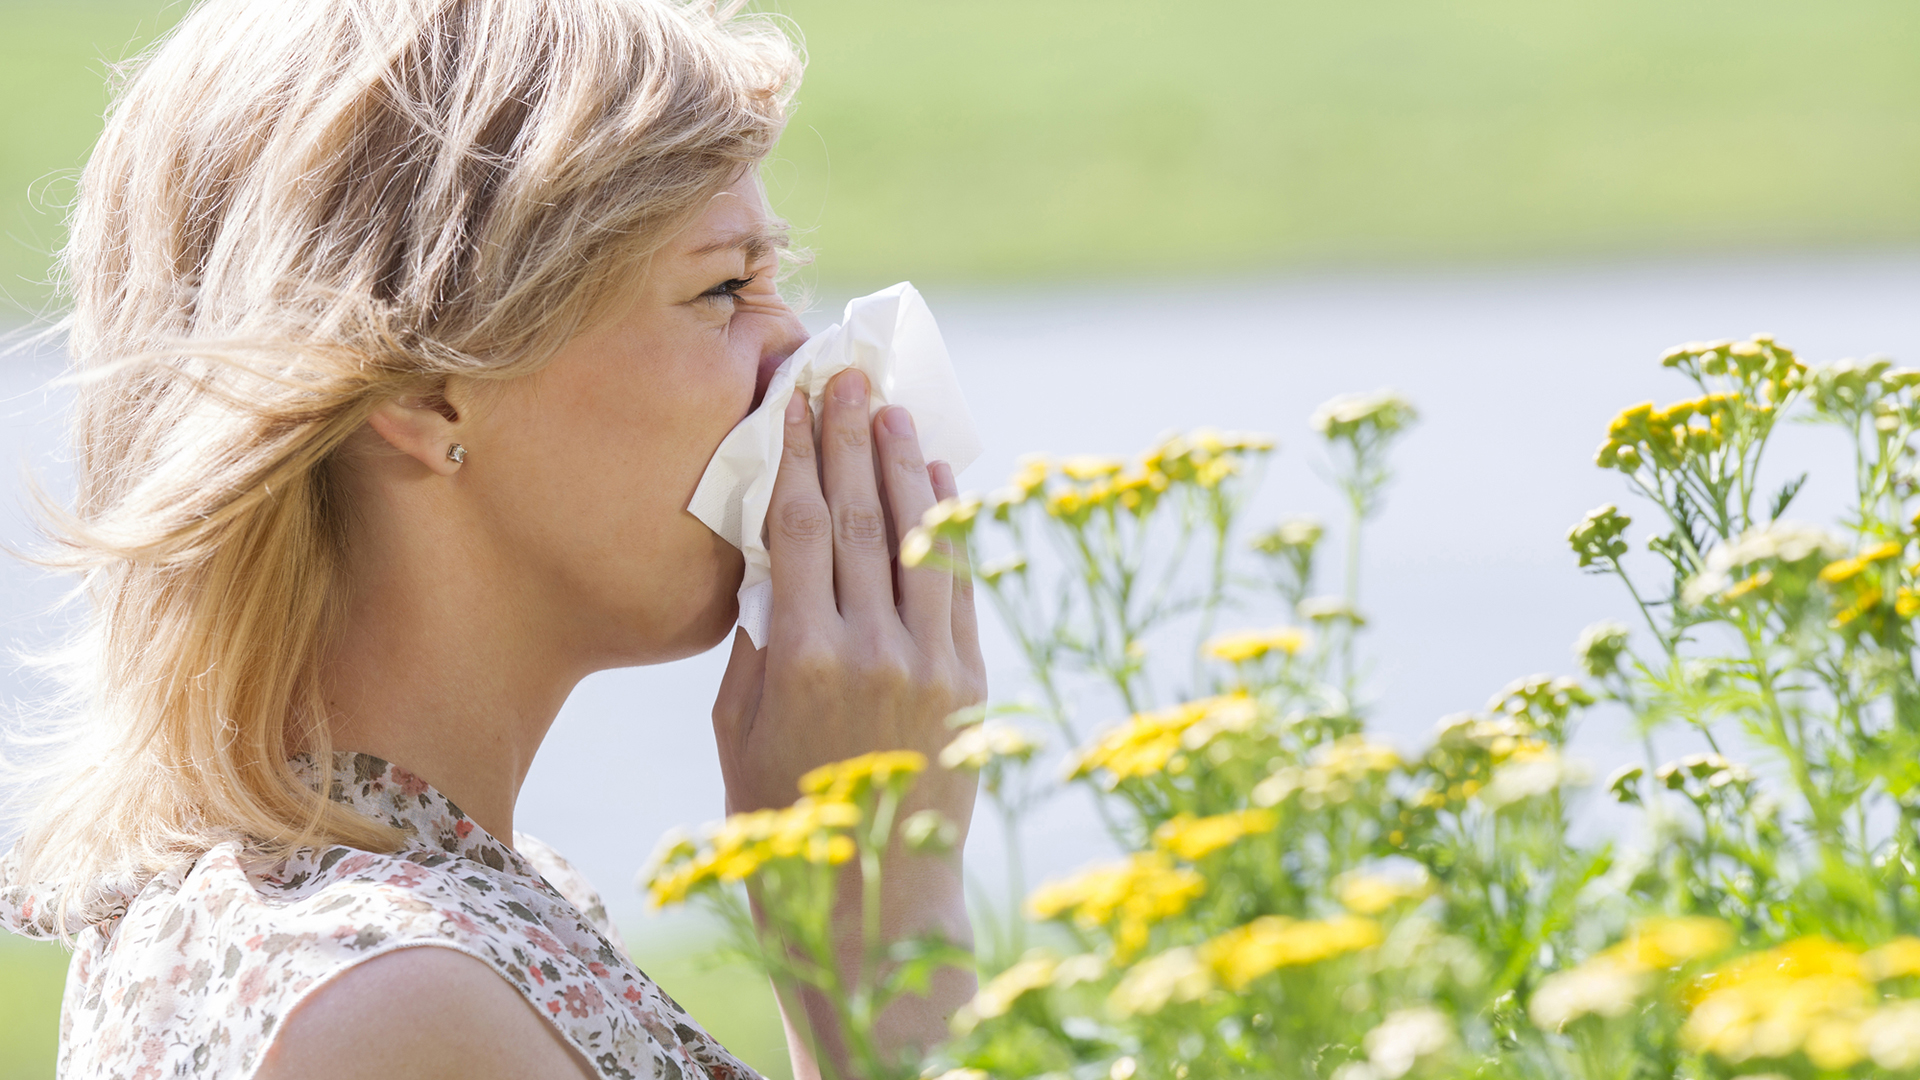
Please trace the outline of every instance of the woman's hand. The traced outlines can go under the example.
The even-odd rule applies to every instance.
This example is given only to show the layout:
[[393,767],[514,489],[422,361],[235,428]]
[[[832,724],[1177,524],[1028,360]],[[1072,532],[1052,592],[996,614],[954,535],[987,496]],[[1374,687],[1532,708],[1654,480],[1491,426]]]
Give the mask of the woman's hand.
[[[909,415],[895,406],[869,420],[868,387],[863,374],[849,370],[831,380],[817,448],[807,401],[796,393],[785,414],[785,447],[768,514],[773,597],[767,648],[758,651],[740,631],[712,714],[730,814],[793,803],[800,775],[820,765],[876,750],[918,750],[930,761],[899,813],[931,808],[947,817],[966,836],[978,777],[940,769],[936,759],[952,734],[944,722],[954,711],[984,700],[986,689],[969,571],[962,552],[949,552],[958,570],[895,567],[890,541],[917,523],[935,500],[955,494],[952,472],[944,463],[925,465]],[[958,851],[946,856],[888,855],[881,881],[880,931],[887,942],[936,930],[952,943],[971,944]],[[952,1013],[974,993],[971,973],[948,967],[935,973],[926,995],[900,997],[879,1016],[874,1034],[883,1051],[906,1043],[924,1049],[945,1039]],[[781,1001],[797,1078],[821,1075],[813,1053],[845,1058],[831,1005],[809,994],[804,1001]],[[843,972],[858,971],[864,947],[859,863],[847,864],[835,917],[836,950]]]
[[713,714],[729,813],[790,804],[797,796],[797,779],[813,767],[875,750],[912,749],[926,754],[931,765],[911,796],[912,809],[932,807],[966,830],[974,802],[975,777],[951,774],[931,764],[952,735],[945,718],[986,696],[971,583],[961,553],[953,554],[962,571],[895,567],[890,544],[941,498],[955,494],[952,473],[944,463],[924,464],[909,414],[896,406],[868,421],[868,384],[860,371],[848,370],[830,381],[818,448],[807,401],[796,392],[785,416],[785,447],[768,514],[773,599],[767,648],[760,652],[739,632]]

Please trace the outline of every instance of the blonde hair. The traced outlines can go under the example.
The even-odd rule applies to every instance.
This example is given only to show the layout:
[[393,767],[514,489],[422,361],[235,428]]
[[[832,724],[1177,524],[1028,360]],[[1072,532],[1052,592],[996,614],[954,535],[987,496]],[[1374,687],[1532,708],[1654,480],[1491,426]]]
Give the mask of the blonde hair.
[[453,375],[505,380],[530,373],[605,309],[624,279],[718,192],[770,154],[782,128],[802,62],[781,27],[706,4],[661,0],[205,0],[132,71],[84,173],[61,268],[73,302],[68,338],[80,375],[74,416],[76,507],[53,525],[57,562],[82,574],[90,618],[72,650],[73,717],[32,801],[14,875],[62,889],[61,917],[89,919],[88,881],[142,878],[230,838],[272,851],[319,842],[391,851],[394,831],[328,801],[288,765],[292,753],[330,751],[315,667],[337,624],[348,513],[336,473],[338,450],[378,404],[400,394],[431,393]]

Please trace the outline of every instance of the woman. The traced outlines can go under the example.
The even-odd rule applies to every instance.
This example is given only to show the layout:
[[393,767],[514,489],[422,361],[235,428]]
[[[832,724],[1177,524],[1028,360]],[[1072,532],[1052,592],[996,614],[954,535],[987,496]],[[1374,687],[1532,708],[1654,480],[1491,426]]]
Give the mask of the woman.
[[[77,936],[62,1025],[62,1070],[72,1076],[450,1077],[751,1075],[628,961],[592,892],[546,849],[512,831],[515,796],[548,727],[575,682],[596,669],[684,658],[719,643],[731,628],[741,557],[684,510],[708,459],[805,334],[776,289],[784,243],[755,179],[782,126],[800,65],[775,28],[669,0],[204,0],[132,74],[84,174],[64,266],[74,299],[70,343],[84,376],[76,407],[77,508],[56,530],[91,599],[91,623],[73,651],[76,719],[0,881],[0,917],[19,932]],[[954,489],[949,469],[921,461],[910,417],[896,407],[871,420],[858,373],[831,383],[819,438],[797,398],[769,519],[776,609],[764,652],[738,635],[713,716],[730,812],[790,803],[802,771],[875,748],[937,749],[946,715],[985,693],[967,576],[892,567],[887,536]],[[956,860],[898,858],[887,874],[882,920],[894,936],[936,930],[969,941]],[[948,971],[882,1018],[882,1037],[901,1047],[935,1042],[972,981]],[[836,1050],[829,1010],[783,1001],[797,1073],[811,1076]],[[966,827],[973,779],[934,772],[915,797]]]

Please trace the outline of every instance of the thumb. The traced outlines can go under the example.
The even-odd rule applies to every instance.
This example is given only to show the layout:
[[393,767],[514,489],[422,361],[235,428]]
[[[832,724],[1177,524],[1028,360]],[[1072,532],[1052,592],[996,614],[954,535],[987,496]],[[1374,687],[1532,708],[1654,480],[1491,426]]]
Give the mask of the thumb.
[[744,745],[762,696],[768,651],[756,648],[744,627],[736,631],[733,648],[717,694],[712,714],[714,730],[723,769],[727,767],[731,758]]

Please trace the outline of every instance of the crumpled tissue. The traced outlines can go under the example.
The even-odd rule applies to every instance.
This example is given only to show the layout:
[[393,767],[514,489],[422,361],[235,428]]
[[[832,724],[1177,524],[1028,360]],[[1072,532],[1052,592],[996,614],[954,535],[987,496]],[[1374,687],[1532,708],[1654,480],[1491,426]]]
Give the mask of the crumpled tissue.
[[796,388],[807,393],[818,433],[827,382],[834,375],[852,366],[868,377],[872,413],[888,405],[902,405],[912,414],[925,461],[946,461],[956,475],[980,456],[982,446],[937,325],[923,298],[911,284],[904,282],[848,303],[841,322],[806,341],[773,375],[760,405],[721,442],[689,504],[689,511],[745,555],[745,575],[738,593],[739,626],[746,629],[756,648],[765,648],[772,598],[769,555],[765,539],[766,517],[783,448],[784,413]]

